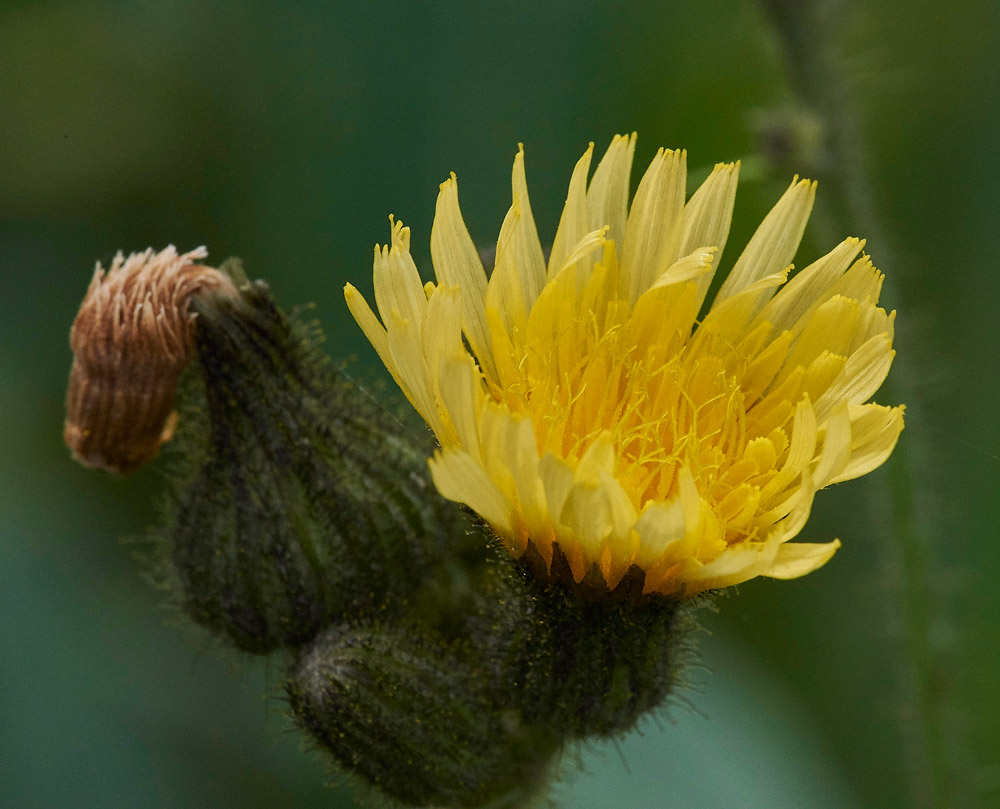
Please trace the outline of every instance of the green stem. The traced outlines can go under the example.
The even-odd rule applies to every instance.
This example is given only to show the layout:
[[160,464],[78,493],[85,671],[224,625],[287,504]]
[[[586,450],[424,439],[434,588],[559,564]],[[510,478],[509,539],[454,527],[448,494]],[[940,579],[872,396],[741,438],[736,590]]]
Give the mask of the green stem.
[[[941,565],[933,540],[943,533],[933,506],[930,452],[918,431],[908,431],[900,442],[888,471],[876,475],[867,489],[878,536],[886,537],[881,549],[886,582],[897,597],[887,600],[890,620],[898,635],[899,685],[910,805],[922,809],[967,806],[966,794],[955,766],[957,755],[948,700],[952,668],[933,640],[945,618],[947,596],[942,587]],[[890,242],[879,225],[871,182],[867,171],[865,150],[851,89],[845,78],[840,26],[850,14],[843,0],[761,0],[761,5],[772,24],[786,59],[790,81],[800,103],[819,116],[824,130],[826,164],[818,167],[832,207],[831,218],[851,229],[857,226],[877,248],[879,266],[890,269],[885,282],[887,297],[903,306],[899,267],[894,267],[888,248]],[[915,382],[920,376],[912,331],[903,330],[895,341],[900,349],[890,387],[893,397],[906,403],[908,420],[919,422],[922,408]]]

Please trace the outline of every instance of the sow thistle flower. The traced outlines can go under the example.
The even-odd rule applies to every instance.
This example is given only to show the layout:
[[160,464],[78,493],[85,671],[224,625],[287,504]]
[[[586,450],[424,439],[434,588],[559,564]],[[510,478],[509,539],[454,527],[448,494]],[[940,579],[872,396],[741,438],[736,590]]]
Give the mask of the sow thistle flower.
[[353,285],[344,290],[350,310],[405,395],[434,432],[441,446],[429,462],[434,482],[444,497],[465,504],[487,521],[515,558],[566,559],[558,566],[578,582],[595,569],[610,589],[634,566],[644,572],[644,592],[682,597],[764,576],[786,579],[807,574],[827,562],[841,543],[796,543],[818,489],[868,473],[887,459],[903,427],[903,408],[868,403],[891,368],[894,315],[877,306],[883,276],[862,252],[864,242],[852,237],[788,279],[813,204],[816,183],[796,178],[758,228],[699,320],[729,232],[740,164],[719,164],[688,201],[686,197],[686,151],[658,151],[629,205],[629,180],[636,136],[615,137],[589,182],[593,143],[574,168],[562,214],[547,262],[529,204],[522,147],[513,161],[513,204],[500,230],[493,273],[488,277],[460,213],[455,175],[441,185],[429,244],[437,282],[423,283],[410,253],[410,230],[391,219],[391,244],[374,249],[374,293],[380,321]]

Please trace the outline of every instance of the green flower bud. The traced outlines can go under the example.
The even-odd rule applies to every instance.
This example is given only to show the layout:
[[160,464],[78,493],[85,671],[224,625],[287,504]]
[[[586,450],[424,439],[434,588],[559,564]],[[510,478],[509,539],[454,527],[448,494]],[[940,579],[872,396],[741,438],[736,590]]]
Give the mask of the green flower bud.
[[504,707],[506,683],[495,683],[477,654],[464,644],[446,641],[423,627],[372,627],[357,629],[335,627],[322,634],[295,664],[286,687],[296,720],[335,760],[342,769],[407,806],[520,808],[544,786],[554,760],[557,735],[526,724],[516,711]]
[[241,649],[255,653],[304,645],[323,627],[343,616],[398,611],[456,545],[461,546],[468,528],[459,509],[436,495],[426,472],[426,450],[349,379],[335,370],[318,347],[318,330],[287,319],[274,304],[264,283],[242,286],[238,298],[204,295],[191,302],[197,315],[195,341],[201,380],[191,384],[201,392],[183,397],[177,445],[178,481],[161,539],[182,607],[193,620],[222,634]]

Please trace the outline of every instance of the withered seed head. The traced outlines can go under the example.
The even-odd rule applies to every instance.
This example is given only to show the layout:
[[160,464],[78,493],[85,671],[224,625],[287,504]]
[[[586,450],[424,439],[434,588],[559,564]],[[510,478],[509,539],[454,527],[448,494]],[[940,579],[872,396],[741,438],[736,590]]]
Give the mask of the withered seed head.
[[229,278],[215,269],[195,263],[208,255],[204,246],[180,255],[172,244],[157,254],[151,249],[124,257],[120,251],[106,272],[99,262],[69,335],[74,358],[69,381],[64,439],[75,457],[83,464],[127,474],[156,455],[161,445],[172,437],[177,420],[172,408],[179,376],[194,351],[194,316],[188,305],[192,296],[208,290],[235,297],[238,293]]

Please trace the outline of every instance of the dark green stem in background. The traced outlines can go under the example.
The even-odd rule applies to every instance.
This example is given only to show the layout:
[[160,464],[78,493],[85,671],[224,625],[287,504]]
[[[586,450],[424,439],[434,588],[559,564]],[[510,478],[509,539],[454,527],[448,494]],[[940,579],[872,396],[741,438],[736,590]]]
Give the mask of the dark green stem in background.
[[[887,471],[875,476],[868,488],[872,518],[880,536],[886,582],[893,597],[885,601],[898,636],[899,686],[910,806],[921,809],[970,806],[959,768],[952,708],[949,702],[953,669],[934,639],[946,617],[947,595],[934,540],[943,533],[933,506],[930,452],[918,430],[905,431]],[[798,102],[818,117],[822,127],[824,145],[819,166],[811,167],[821,180],[837,232],[859,230],[876,249],[877,265],[886,271],[886,296],[904,310],[901,270],[892,260],[889,240],[881,230],[866,162],[865,149],[852,92],[845,75],[845,59],[842,47],[843,24],[850,16],[849,4],[840,0],[760,0],[778,38]],[[912,331],[904,328],[896,340],[899,350],[889,388],[893,400],[905,402],[910,423],[920,418],[922,409],[915,382],[920,376]]]

